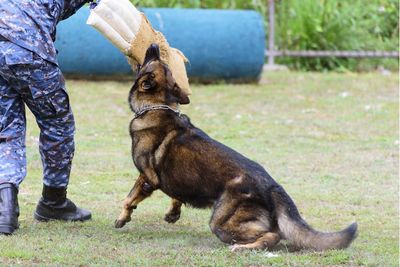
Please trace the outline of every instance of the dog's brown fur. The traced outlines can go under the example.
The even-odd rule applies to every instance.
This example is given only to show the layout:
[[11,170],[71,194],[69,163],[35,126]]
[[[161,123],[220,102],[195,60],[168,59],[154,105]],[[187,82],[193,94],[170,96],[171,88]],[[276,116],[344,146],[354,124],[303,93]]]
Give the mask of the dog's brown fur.
[[132,211],[141,201],[150,196],[153,191],[159,189],[172,198],[172,207],[166,215],[165,220],[172,223],[178,220],[182,203],[199,208],[214,207],[210,223],[211,230],[222,241],[233,245],[232,250],[245,248],[258,249],[270,248],[277,244],[281,238],[287,238],[299,247],[310,248],[317,250],[344,248],[348,246],[356,236],[357,227],[356,222],[340,232],[330,233],[322,233],[311,228],[301,217],[293,201],[280,185],[273,180],[263,167],[224,145],[212,139],[202,131],[191,124],[188,117],[174,112],[180,104],[189,104],[189,99],[177,86],[167,65],[160,61],[159,52],[157,45],[152,45],[147,52],[146,59],[130,92],[129,101],[132,110],[138,113],[147,106],[168,105],[172,110],[149,110],[139,117],[133,119],[130,125],[130,131],[132,139],[132,156],[140,175],[124,203],[123,209],[115,224],[117,228],[124,226],[131,218]]

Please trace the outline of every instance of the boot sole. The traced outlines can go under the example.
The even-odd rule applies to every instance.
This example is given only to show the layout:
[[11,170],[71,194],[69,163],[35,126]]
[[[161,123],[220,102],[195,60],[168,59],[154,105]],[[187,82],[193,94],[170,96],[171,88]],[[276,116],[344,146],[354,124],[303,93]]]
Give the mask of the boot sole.
[[58,218],[60,219],[55,218],[51,218],[40,215],[36,212],[34,214],[34,218],[39,221],[42,222],[47,222],[51,220],[64,221],[71,221],[69,222],[78,221],[83,221],[90,220],[91,218],[91,214],[88,215],[79,219],[64,219]]
[[40,215],[35,212],[34,214],[34,218],[39,221],[44,222],[46,222],[52,219],[45,217],[44,217]]

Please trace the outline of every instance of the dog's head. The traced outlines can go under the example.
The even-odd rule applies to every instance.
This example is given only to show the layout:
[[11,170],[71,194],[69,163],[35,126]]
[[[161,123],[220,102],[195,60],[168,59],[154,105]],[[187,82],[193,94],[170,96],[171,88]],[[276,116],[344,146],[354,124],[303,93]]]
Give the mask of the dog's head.
[[175,107],[179,104],[188,104],[190,101],[188,95],[184,93],[175,81],[169,68],[160,58],[160,51],[157,44],[152,44],[147,50],[143,65],[138,67],[137,77],[129,95],[129,102],[133,111],[137,111],[145,106],[160,105],[158,104],[168,105]]

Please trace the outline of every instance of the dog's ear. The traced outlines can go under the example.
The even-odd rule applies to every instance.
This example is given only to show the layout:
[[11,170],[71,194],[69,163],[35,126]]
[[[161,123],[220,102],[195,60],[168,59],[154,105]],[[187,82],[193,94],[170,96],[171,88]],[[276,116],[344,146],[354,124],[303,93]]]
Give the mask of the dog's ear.
[[178,99],[179,104],[189,104],[190,102],[189,96],[185,93],[182,90],[175,82],[175,84],[173,88],[173,92],[174,94]]
[[152,43],[149,47],[146,52],[145,58],[143,63],[143,67],[144,66],[149,62],[153,60],[160,60],[160,51],[159,47],[156,43]]

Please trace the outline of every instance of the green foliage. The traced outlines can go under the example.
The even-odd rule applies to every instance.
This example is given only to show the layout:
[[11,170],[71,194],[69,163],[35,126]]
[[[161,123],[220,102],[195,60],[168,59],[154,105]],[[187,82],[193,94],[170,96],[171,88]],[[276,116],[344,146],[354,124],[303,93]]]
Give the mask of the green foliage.
[[[358,49],[359,44],[357,41],[357,30],[355,22],[350,15],[353,11],[345,6],[341,2],[340,6],[336,1],[317,1],[313,0],[293,1],[283,1],[278,7],[277,34],[279,49],[290,50],[339,50]],[[298,68],[301,67],[307,69],[318,70],[328,68],[333,68],[340,65],[340,59],[334,58],[293,58],[284,61]]]
[[[397,50],[399,44],[398,25],[399,10],[397,0],[374,0],[370,1],[358,0],[317,0],[284,0],[277,5],[277,41],[279,49],[296,50]],[[285,58],[280,61],[295,68],[310,70],[341,69],[356,69],[363,66],[357,65],[366,61],[337,58]],[[369,60],[372,65],[376,64],[378,60]]]

